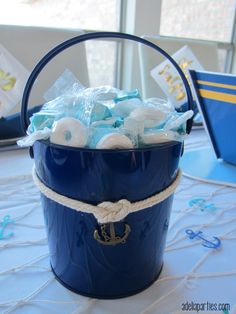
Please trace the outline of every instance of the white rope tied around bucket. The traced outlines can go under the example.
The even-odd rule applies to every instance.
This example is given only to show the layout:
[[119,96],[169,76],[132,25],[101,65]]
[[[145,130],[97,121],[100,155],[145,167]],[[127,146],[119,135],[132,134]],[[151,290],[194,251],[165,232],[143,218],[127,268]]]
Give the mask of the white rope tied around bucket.
[[34,167],[32,173],[35,184],[39,188],[40,192],[50,199],[62,205],[80,212],[93,214],[99,223],[105,224],[103,223],[117,222],[125,218],[128,214],[136,212],[141,210],[147,208],[151,207],[163,201],[173,194],[179,183],[181,176],[181,170],[178,170],[177,176],[171,184],[164,190],[150,197],[140,201],[135,202],[131,202],[125,199],[122,199],[116,202],[112,202],[106,201],[101,203],[97,205],[93,205],[77,200],[69,198],[54,191],[45,185],[39,178]]

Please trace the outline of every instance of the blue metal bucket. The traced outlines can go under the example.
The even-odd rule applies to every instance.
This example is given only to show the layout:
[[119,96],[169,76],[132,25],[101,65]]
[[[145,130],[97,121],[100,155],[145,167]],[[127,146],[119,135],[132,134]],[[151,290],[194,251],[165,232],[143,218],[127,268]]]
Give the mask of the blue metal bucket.
[[[63,285],[77,293],[95,298],[119,298],[134,294],[144,289],[153,283],[159,276],[163,263],[163,256],[172,203],[173,195],[157,205],[128,215],[121,221],[115,223],[99,224],[92,214],[86,214],[61,205],[42,195],[42,202],[49,244],[51,267],[56,277]],[[117,201],[121,199],[126,199],[132,202],[145,199],[167,188],[174,180],[178,170],[179,160],[183,151],[182,143],[174,141],[143,149],[119,150],[109,150],[74,148],[52,144],[48,141],[36,141],[30,154],[34,157],[37,175],[46,186],[63,195],[91,204],[98,204],[104,201]],[[77,37],[56,47],[43,58],[33,71],[26,86],[22,103],[22,127],[26,131],[28,124],[27,107],[30,91],[37,76],[43,67],[58,53],[72,44],[95,38],[114,37],[129,39],[148,45],[167,56],[173,62],[171,58],[158,47],[136,36],[118,33],[92,33]],[[187,92],[190,109],[192,105],[192,96],[186,80],[181,70],[177,68],[183,78]],[[188,121],[188,132],[190,132],[192,121]]]

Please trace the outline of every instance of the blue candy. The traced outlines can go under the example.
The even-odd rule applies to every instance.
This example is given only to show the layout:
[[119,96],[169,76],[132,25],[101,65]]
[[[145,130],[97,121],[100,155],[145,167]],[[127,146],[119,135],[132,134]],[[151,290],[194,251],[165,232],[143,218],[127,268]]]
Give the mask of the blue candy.
[[114,102],[116,103],[129,99],[136,98],[141,99],[138,89],[133,89],[135,90],[127,91],[122,91],[119,93],[118,93],[117,97],[114,98]]

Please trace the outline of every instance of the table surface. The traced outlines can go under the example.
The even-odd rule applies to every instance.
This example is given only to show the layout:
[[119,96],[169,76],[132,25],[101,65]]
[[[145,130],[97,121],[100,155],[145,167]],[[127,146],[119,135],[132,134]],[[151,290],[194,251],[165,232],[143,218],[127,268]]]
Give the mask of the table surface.
[[[0,313],[24,313],[36,314],[40,313],[103,314],[122,314],[155,313],[159,314],[198,313],[236,313],[236,189],[222,185],[209,184],[183,177],[175,194],[164,257],[164,266],[160,277],[154,284],[144,291],[134,296],[116,300],[97,300],[78,295],[66,289],[54,278],[49,265],[49,255],[39,194],[32,181],[31,172],[33,161],[29,157],[27,149],[0,152],[0,221],[0,278]],[[194,130],[185,142],[185,149],[187,150],[210,145],[203,130]],[[187,228],[196,233],[201,230],[201,238],[190,239],[186,233]],[[215,243],[215,236],[222,242],[219,248],[210,248],[203,245]],[[7,225],[3,231],[3,223],[8,215],[13,222]],[[230,311],[223,311],[223,304],[230,305]],[[8,240],[1,237],[9,236]]]

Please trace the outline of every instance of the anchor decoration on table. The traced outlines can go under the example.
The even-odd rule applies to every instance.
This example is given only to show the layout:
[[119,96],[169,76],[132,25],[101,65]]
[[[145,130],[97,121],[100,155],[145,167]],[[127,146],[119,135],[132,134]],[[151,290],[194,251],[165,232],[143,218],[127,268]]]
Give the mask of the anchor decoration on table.
[[12,232],[9,233],[5,235],[4,236],[5,230],[9,224],[15,223],[13,222],[15,221],[11,220],[10,215],[7,215],[3,217],[2,221],[0,221],[0,240],[3,240],[8,239],[13,236],[14,233]]
[[124,244],[131,230],[130,226],[128,224],[124,224],[124,232],[122,236],[116,235],[116,233],[114,223],[107,223],[109,224],[104,224],[100,225],[100,232],[96,229],[94,232],[94,239],[95,239],[100,243],[104,245],[111,245]]
[[199,239],[203,241],[202,244],[204,246],[208,248],[212,248],[216,249],[220,247],[221,243],[221,240],[217,237],[213,237],[213,241],[210,241],[206,239],[202,236],[203,232],[201,231],[194,232],[194,231],[190,229],[186,229],[185,231],[187,235],[188,235],[190,239]]
[[215,206],[213,203],[208,203],[208,201],[202,198],[195,198],[189,201],[189,206],[192,207],[198,208],[202,211],[206,210],[211,212],[215,212],[217,208]]

